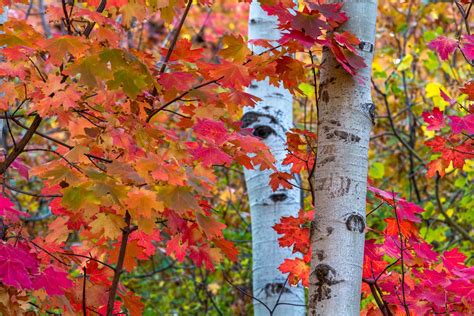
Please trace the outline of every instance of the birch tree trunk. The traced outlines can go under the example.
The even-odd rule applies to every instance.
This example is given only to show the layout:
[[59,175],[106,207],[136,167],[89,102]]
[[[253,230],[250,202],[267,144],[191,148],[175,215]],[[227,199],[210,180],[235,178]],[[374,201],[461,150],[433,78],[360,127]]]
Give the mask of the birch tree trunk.
[[[294,316],[305,315],[305,295],[303,286],[292,287],[287,284],[287,276],[278,271],[278,266],[287,258],[292,257],[291,249],[278,247],[278,234],[271,228],[278,222],[282,216],[297,216],[301,203],[300,193],[299,189],[283,189],[273,192],[269,184],[269,177],[272,171],[244,170],[251,212],[253,268],[253,296],[262,302],[254,300],[254,316]],[[270,148],[277,161],[277,168],[281,171],[288,171],[280,164],[286,155],[286,131],[292,127],[292,106],[293,100],[291,94],[283,86],[277,87],[271,85],[266,81],[253,82],[246,91],[262,99],[254,108],[244,108],[243,127],[254,128],[254,134],[262,139]],[[268,16],[262,9],[258,1],[253,1],[250,8],[249,27],[249,40],[258,39],[278,40],[280,36],[277,26],[277,18]],[[263,48],[248,44],[255,53],[260,53]],[[293,304],[286,305],[280,303]]]
[[329,3],[344,2],[343,10],[350,19],[344,24],[341,31],[349,31],[355,34],[361,41],[359,52],[368,66],[360,70],[354,77],[345,72],[329,51],[324,50],[321,71],[321,82],[319,102],[318,150],[314,182],[315,204],[315,218],[312,224],[312,255],[310,280],[309,307],[309,316],[346,315],[360,315],[360,296],[366,220],[365,215],[368,160],[368,146],[374,111],[371,95],[371,68],[375,36],[377,0],[330,0]]

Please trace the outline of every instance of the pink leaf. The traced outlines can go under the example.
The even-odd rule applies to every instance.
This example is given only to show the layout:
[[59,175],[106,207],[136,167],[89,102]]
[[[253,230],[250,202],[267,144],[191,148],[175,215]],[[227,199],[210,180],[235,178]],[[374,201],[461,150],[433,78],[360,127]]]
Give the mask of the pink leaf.
[[445,266],[450,270],[454,269],[465,268],[464,262],[466,258],[466,257],[463,253],[459,252],[458,248],[455,248],[450,251],[445,252],[443,256],[442,260]]
[[9,224],[17,222],[20,220],[20,216],[28,217],[31,216],[27,213],[20,211],[17,210],[13,208],[14,204],[8,199],[1,196],[0,197],[0,217],[1,217]]
[[464,35],[463,38],[463,43],[462,50],[464,54],[469,61],[473,61],[474,59],[474,35]]
[[449,117],[451,121],[449,124],[454,134],[458,134],[462,132],[463,130],[470,134],[474,133],[474,114],[471,114],[464,117],[453,116],[449,116]]
[[443,36],[439,36],[439,37],[431,41],[428,45],[429,48],[436,51],[442,60],[447,60],[450,54],[452,54],[455,50],[458,44],[456,40],[450,39]]
[[41,275],[34,279],[33,288],[36,289],[44,288],[48,295],[64,295],[65,290],[73,286],[73,282],[67,278],[68,273],[60,270],[58,268],[48,267],[43,272]]

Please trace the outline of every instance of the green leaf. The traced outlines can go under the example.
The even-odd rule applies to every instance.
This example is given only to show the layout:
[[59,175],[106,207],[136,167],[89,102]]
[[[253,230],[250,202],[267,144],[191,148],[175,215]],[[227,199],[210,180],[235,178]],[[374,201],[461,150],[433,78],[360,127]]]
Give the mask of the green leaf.
[[383,178],[385,171],[384,166],[382,163],[378,162],[373,162],[375,163],[372,163],[369,169],[369,174],[371,178],[375,179],[379,179]]

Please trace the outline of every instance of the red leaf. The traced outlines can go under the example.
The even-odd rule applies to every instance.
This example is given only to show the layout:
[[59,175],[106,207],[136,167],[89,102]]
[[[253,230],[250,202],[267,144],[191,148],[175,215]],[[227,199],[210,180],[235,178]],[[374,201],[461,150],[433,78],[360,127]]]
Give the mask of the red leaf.
[[222,230],[227,227],[226,226],[226,225],[218,221],[212,217],[202,215],[198,213],[197,215],[196,213],[196,219],[199,225],[202,229],[208,238],[211,239],[216,237],[218,238],[222,238],[223,236]]
[[216,147],[205,147],[200,144],[189,142],[186,144],[190,150],[190,152],[194,157],[196,159],[202,162],[203,166],[208,167],[214,165],[230,165],[232,162],[232,157],[227,154],[218,148]]
[[309,285],[309,277],[310,265],[299,258],[293,259],[285,259],[283,263],[279,266],[279,270],[283,273],[289,273],[288,282],[292,285],[296,285],[301,280],[303,286],[308,287]]
[[160,75],[159,82],[166,90],[175,89],[181,91],[185,91],[190,89],[195,81],[195,78],[192,74],[183,72],[174,72],[172,73],[164,73]]
[[228,131],[223,122],[206,119],[198,119],[197,124],[193,128],[199,138],[210,142],[215,144],[219,146],[221,145],[229,138]]
[[473,101],[474,101],[474,81],[469,81],[464,84],[463,88],[460,88],[460,91],[463,93],[468,95],[468,100]]
[[223,239],[214,239],[214,244],[221,249],[224,254],[231,260],[235,262],[238,258],[238,250],[231,241],[230,241]]
[[403,236],[408,237],[415,237],[417,234],[417,230],[416,226],[412,223],[408,221],[398,220],[399,224],[398,226],[397,221],[397,219],[393,218],[388,218],[384,220],[387,224],[385,231],[387,235],[395,236],[399,234],[399,231]]
[[[195,62],[202,58],[202,54],[204,50],[202,48],[192,49],[192,43],[186,39],[182,39],[177,42],[169,60],[170,61],[182,61]],[[162,49],[161,53],[165,56],[168,52],[168,49]]]
[[293,179],[293,175],[290,174],[285,172],[276,172],[270,175],[270,181],[269,183],[272,188],[273,191],[275,191],[281,186],[284,188],[290,189],[293,187],[290,182],[288,181]]
[[428,125],[427,130],[438,130],[444,127],[445,123],[443,113],[438,107],[435,107],[432,112],[423,112],[423,114],[422,115],[425,121]]
[[455,50],[458,44],[456,40],[450,39],[443,36],[439,36],[439,37],[431,41],[428,45],[429,48],[436,51],[442,60],[447,60],[450,54],[452,54]]

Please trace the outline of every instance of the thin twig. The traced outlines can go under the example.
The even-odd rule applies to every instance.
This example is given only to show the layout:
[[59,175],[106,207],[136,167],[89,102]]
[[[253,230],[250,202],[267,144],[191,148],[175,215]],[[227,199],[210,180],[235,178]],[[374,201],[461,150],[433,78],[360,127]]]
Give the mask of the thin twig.
[[171,56],[178,39],[182,28],[183,26],[192,4],[193,0],[188,0],[188,3],[183,14],[179,23],[176,30],[174,31],[175,33],[170,45],[170,48],[169,48],[164,60],[162,66],[160,70],[160,74],[162,74],[165,72],[167,64]]

